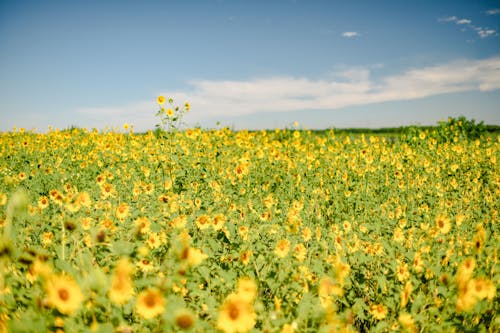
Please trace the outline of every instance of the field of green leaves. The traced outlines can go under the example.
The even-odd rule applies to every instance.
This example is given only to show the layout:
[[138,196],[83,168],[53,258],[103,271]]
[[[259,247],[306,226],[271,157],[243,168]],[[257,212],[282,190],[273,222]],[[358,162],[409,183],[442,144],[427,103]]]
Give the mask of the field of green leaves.
[[496,136],[483,136],[473,139],[462,136],[456,123],[437,130],[419,130],[391,137],[339,134],[332,130],[319,133],[304,130],[244,131],[191,129],[140,134],[81,130],[53,130],[43,135],[19,130],[0,134],[0,332],[429,332],[500,332],[500,302],[497,292],[499,282],[500,139]]

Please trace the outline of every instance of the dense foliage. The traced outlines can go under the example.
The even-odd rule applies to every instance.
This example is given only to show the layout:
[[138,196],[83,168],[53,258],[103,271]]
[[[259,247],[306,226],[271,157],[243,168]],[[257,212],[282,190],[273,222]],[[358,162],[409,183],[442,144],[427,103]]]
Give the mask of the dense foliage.
[[158,332],[169,331],[280,332],[395,331],[418,332],[500,331],[499,302],[496,290],[500,280],[499,250],[500,140],[494,136],[482,137],[470,123],[455,119],[433,131],[419,129],[390,141],[381,136],[336,134],[333,130],[321,133],[291,129],[259,132],[193,129],[141,134],[91,131],[76,129],[39,134],[17,131],[0,134],[0,270],[0,331],[27,332],[53,331],[82,332]]

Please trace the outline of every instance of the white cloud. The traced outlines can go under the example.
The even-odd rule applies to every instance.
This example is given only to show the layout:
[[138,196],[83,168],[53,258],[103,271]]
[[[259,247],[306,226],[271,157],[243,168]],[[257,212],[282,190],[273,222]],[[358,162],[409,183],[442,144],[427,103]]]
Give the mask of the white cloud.
[[[188,100],[193,107],[187,118],[191,124],[214,117],[237,116],[270,112],[284,112],[304,110],[332,110],[351,106],[394,101],[417,99],[442,94],[469,91],[490,91],[500,89],[500,56],[482,60],[459,60],[440,65],[408,70],[398,75],[390,76],[376,80],[372,78],[370,68],[358,67],[341,71],[328,79],[314,80],[308,78],[284,76],[279,77],[256,78],[248,80],[196,80],[189,82],[191,88],[185,91],[165,91],[161,93],[172,97],[181,104]],[[154,113],[156,107],[154,98],[150,101],[122,107],[82,109],[78,111],[97,121],[104,119],[118,125],[128,122],[133,123],[138,129],[151,128],[155,124]]]
[[500,14],[500,9],[498,8],[494,8],[496,9],[491,9],[486,11],[486,14],[489,15],[496,15]]
[[449,16],[451,17],[447,17],[438,19],[439,22],[452,22],[457,21],[457,17],[455,16]]
[[484,38],[495,35],[496,34],[496,30],[490,29],[479,28],[475,30],[477,31],[477,32],[480,37],[480,38]]
[[[458,25],[461,25],[462,27],[460,30],[463,32],[470,30],[475,31],[480,38],[483,39],[488,37],[497,35],[497,31],[493,29],[475,26],[470,23],[473,22],[469,19],[463,19],[465,18],[460,19],[455,16],[449,16],[451,17],[442,18],[438,19],[438,22],[454,22]],[[500,10],[494,9],[487,11],[487,14],[494,15],[500,13]],[[469,43],[472,40],[468,40]]]
[[348,32],[343,32],[342,35],[343,37],[350,38],[357,37],[361,35],[357,32],[351,31],[346,31]]

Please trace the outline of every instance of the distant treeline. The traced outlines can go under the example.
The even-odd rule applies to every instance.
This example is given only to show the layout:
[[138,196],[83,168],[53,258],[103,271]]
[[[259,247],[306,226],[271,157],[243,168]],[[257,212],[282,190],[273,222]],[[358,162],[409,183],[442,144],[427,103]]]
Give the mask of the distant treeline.
[[[410,128],[418,128],[425,131],[426,130],[432,131],[438,129],[439,126],[423,126],[417,125],[415,126],[388,127],[380,128],[333,128],[335,132],[339,133],[354,134],[398,134],[407,133]],[[490,133],[500,133],[500,126],[496,125],[483,125],[484,131]]]

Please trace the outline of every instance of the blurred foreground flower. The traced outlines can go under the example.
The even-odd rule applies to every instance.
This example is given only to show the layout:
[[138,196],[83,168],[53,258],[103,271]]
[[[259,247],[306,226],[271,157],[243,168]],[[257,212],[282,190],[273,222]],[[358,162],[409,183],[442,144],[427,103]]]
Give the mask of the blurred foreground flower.
[[140,293],[137,298],[137,302],[135,308],[137,313],[141,316],[146,319],[150,319],[155,317],[159,315],[164,312],[165,306],[165,302],[161,292],[154,288],[148,288]]
[[116,304],[124,304],[133,296],[134,292],[132,279],[133,267],[127,259],[123,259],[118,262],[111,283],[111,287],[108,293],[108,295],[111,301]]
[[57,274],[49,277],[48,281],[46,283],[45,288],[48,295],[48,303],[57,309],[61,314],[71,315],[75,313],[79,308],[84,299],[84,296],[81,291],[80,286],[71,277],[64,275],[57,275]]
[[247,332],[253,328],[256,322],[256,315],[252,305],[248,300],[248,298],[239,294],[230,294],[224,302],[220,310],[217,322],[217,328],[218,328],[226,333]]

